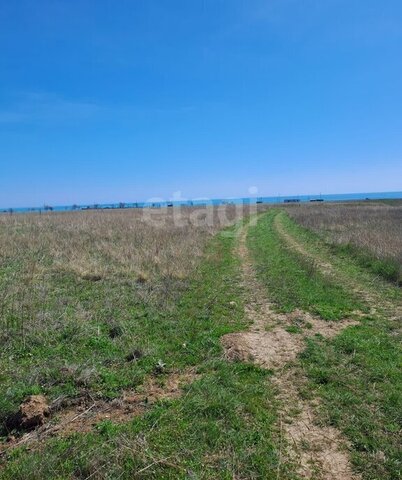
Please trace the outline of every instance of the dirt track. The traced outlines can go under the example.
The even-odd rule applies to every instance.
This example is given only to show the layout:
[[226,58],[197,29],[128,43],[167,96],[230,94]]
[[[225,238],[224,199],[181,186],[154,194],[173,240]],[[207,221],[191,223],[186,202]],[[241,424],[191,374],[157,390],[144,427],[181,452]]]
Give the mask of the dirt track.
[[[339,431],[332,427],[319,424],[316,412],[319,403],[318,399],[310,400],[302,399],[299,393],[301,387],[306,380],[294,361],[297,355],[305,346],[305,338],[319,333],[325,337],[334,336],[343,329],[358,322],[348,319],[335,322],[328,322],[299,310],[287,315],[276,313],[268,299],[266,289],[257,280],[250,260],[246,242],[248,225],[244,225],[239,234],[237,251],[242,267],[242,282],[247,295],[246,313],[250,321],[251,325],[248,331],[226,335],[221,339],[227,358],[234,360],[252,361],[265,368],[274,370],[273,380],[281,405],[279,429],[284,438],[281,462],[294,462],[298,474],[303,478],[327,480],[356,480],[361,477],[353,472],[349,461],[348,444]],[[301,326],[308,324],[311,328],[303,329],[301,334],[289,333],[286,329],[289,325],[294,325],[295,321]],[[281,474],[279,464],[278,479]]]

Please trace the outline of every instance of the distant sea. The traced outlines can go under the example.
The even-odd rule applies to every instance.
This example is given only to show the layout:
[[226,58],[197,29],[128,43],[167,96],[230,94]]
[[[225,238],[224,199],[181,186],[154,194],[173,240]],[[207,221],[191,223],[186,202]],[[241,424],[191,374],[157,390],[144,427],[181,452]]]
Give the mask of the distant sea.
[[[237,204],[274,203],[284,203],[285,201],[312,202],[310,201],[337,202],[359,200],[394,199],[402,199],[402,191],[397,192],[377,192],[357,193],[335,194],[311,195],[270,196],[229,198],[213,199],[202,199],[174,201],[148,202],[132,202],[101,204],[68,205],[60,206],[51,206],[53,211],[63,211],[96,209],[108,209],[121,208],[124,204],[124,208],[139,208],[156,207],[179,206],[187,206]],[[11,210],[16,213],[37,212],[42,211],[47,208],[43,207],[36,207],[14,208]],[[11,209],[1,207],[0,212],[7,212]]]

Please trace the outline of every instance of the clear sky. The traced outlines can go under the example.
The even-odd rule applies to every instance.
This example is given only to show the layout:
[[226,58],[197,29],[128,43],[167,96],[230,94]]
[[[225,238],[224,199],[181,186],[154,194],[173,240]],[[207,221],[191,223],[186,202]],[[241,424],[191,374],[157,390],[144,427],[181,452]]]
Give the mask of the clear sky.
[[156,196],[168,199],[179,190],[184,197],[247,196],[250,187],[256,187],[261,195],[382,191],[402,190],[402,0],[4,0],[0,0],[0,203],[1,207],[144,200]]

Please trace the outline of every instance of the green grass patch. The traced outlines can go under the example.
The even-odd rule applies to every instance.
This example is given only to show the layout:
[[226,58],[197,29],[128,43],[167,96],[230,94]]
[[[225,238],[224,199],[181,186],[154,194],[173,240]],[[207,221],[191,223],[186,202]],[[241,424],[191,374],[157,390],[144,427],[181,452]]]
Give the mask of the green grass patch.
[[[22,449],[14,452],[12,459],[2,472],[2,479],[38,480],[57,478],[86,478],[93,475],[97,478],[163,478],[167,479],[210,478],[218,479],[247,478],[277,479],[278,461],[277,444],[272,435],[275,419],[272,390],[267,385],[268,373],[253,366],[239,363],[232,365],[217,360],[204,368],[202,379],[191,386],[180,400],[161,403],[144,416],[134,419],[129,425],[117,426],[109,422],[103,422],[94,433],[74,436],[67,439],[48,441],[44,450],[30,453]],[[294,479],[286,466],[280,478]]]
[[352,244],[345,244],[335,245],[331,244],[330,247],[332,251],[336,254],[344,256],[348,256],[354,260],[359,265],[373,273],[380,276],[388,281],[400,286],[402,283],[402,267],[395,259],[380,259],[375,257],[372,252]]
[[312,389],[323,398],[322,412],[328,422],[343,431],[351,442],[353,451],[353,460],[358,469],[363,473],[365,479],[396,479],[400,477],[401,469],[400,442],[400,433],[402,425],[402,387],[400,339],[391,322],[377,318],[368,318],[363,321],[362,325],[348,328],[333,340],[325,340],[316,338],[309,340],[307,349],[301,356],[302,364],[310,379]]
[[[400,442],[402,399],[401,351],[399,325],[379,303],[375,305],[381,313],[363,319],[361,325],[347,328],[331,341],[315,335],[307,341],[307,347],[300,357],[301,364],[310,381],[306,394],[321,396],[323,400],[321,409],[323,421],[338,428],[351,442],[352,460],[357,470],[362,473],[363,478],[371,480],[400,478],[401,470]],[[315,234],[297,225],[282,213],[273,212],[262,217],[250,235],[249,241],[261,276],[269,288],[269,294],[289,310],[298,307],[314,311],[322,316],[324,305],[324,314],[334,301],[342,308],[343,316],[355,308],[366,310],[366,306],[360,305],[345,291],[337,277],[328,285],[328,280],[316,275],[315,269],[282,244],[273,224],[276,214],[286,230],[311,253],[321,260],[328,261],[343,275],[339,278],[347,278],[361,288],[372,289],[375,278],[368,268],[362,269],[355,258],[340,249],[331,249]],[[396,307],[400,302],[400,291],[383,282],[378,286],[385,301],[393,300]],[[287,329],[297,334],[293,325]],[[321,308],[310,307],[318,303]]]
[[[120,323],[115,312],[113,326],[119,325],[125,333],[110,337],[110,324],[103,321],[107,316],[102,309],[102,282],[91,283],[88,290],[72,287],[79,299],[95,315],[87,331],[72,321],[55,332],[54,342],[48,336],[41,342],[20,347],[14,358],[14,372],[9,368],[1,378],[7,394],[0,405],[4,413],[13,410],[27,393],[45,393],[50,399],[61,393],[75,396],[83,388],[105,397],[118,396],[124,387],[132,388],[141,383],[146,375],[152,375],[156,363],[160,360],[166,365],[166,373],[193,368],[201,375],[177,400],[160,402],[125,426],[103,421],[91,434],[77,434],[67,438],[49,440],[37,450],[30,451],[22,447],[11,453],[1,472],[2,479],[119,478],[123,479],[140,478],[259,478],[276,479],[280,444],[276,427],[276,403],[269,382],[269,373],[252,365],[224,362],[220,342],[221,334],[246,329],[238,259],[233,255],[234,235],[227,232],[213,239],[188,289],[167,309],[141,304],[136,296],[124,295],[119,306],[127,314]],[[81,367],[90,365],[96,368],[93,379],[89,371],[87,385],[80,387],[75,378],[68,381],[59,373],[59,356],[66,362],[74,362]],[[141,349],[145,353],[137,362],[126,362],[126,354],[134,347]],[[291,465],[281,469],[281,478],[292,479]],[[28,376],[37,371],[40,378],[30,381]],[[98,288],[97,303],[91,303]]]
[[[354,297],[342,287],[321,274],[320,270],[314,262],[293,251],[285,245],[274,227],[274,220],[277,215],[282,215],[277,210],[273,210],[266,214],[260,216],[256,225],[250,228],[248,243],[255,262],[258,275],[268,288],[269,296],[276,304],[281,311],[290,312],[298,308],[320,315],[323,319],[335,320],[349,315],[352,311],[362,307]],[[286,227],[292,222],[286,215],[284,219]]]
[[[244,327],[242,304],[232,285],[237,266],[231,252],[233,239],[227,238],[218,238],[213,240],[206,253],[206,260],[199,268],[187,289],[182,289],[178,298],[170,296],[161,304],[147,300],[149,287],[140,285],[134,280],[114,278],[98,282],[87,282],[71,274],[53,275],[46,287],[48,291],[45,301],[36,307],[33,302],[40,302],[40,298],[34,299],[30,306],[33,311],[40,311],[40,318],[26,317],[16,329],[9,328],[0,359],[0,381],[4,395],[0,396],[0,420],[16,409],[23,399],[29,394],[42,393],[51,399],[63,394],[78,395],[83,391],[96,391],[98,395],[111,398],[118,396],[123,388],[132,388],[142,383],[145,375],[150,374],[160,359],[169,370],[197,364],[217,354],[220,349],[218,340],[221,334]],[[137,350],[142,354],[136,361],[129,361],[130,353]],[[173,281],[167,288],[170,292],[180,291]],[[220,281],[213,276],[218,265],[221,272]],[[235,305],[229,303],[235,299]]]

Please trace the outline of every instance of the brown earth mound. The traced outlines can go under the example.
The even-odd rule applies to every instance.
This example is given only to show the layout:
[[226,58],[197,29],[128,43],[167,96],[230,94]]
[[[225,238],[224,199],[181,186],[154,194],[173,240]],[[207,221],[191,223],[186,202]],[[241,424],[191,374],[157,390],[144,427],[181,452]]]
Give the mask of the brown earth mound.
[[46,399],[43,395],[31,395],[23,401],[19,408],[18,412],[10,417],[6,421],[6,428],[9,430],[19,430],[28,431],[34,429],[39,426],[42,426],[45,422],[50,413],[49,406]]

